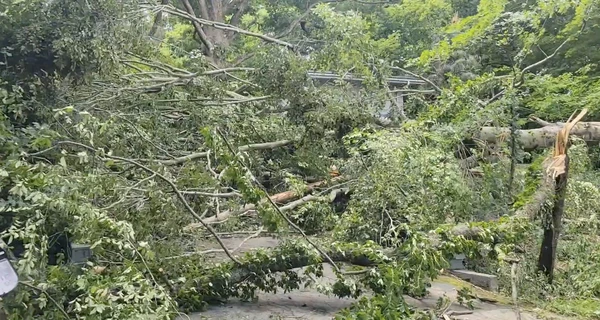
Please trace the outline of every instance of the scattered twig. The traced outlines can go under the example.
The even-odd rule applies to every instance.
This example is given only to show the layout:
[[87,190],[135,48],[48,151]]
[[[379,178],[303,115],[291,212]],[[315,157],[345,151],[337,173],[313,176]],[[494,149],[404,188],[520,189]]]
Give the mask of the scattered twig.
[[[287,205],[280,207],[281,211],[291,210],[307,202],[317,200],[318,197],[340,186],[345,185],[343,183],[331,187],[319,192],[318,196],[308,195],[294,201],[288,202],[293,199],[295,194],[293,191],[287,191],[270,196],[272,200],[277,203],[287,203]],[[243,214],[247,212],[256,210],[256,205],[251,203],[237,209],[232,209],[222,212],[217,215],[206,218],[204,222],[208,224],[213,224],[220,223],[228,219],[232,216]],[[313,191],[317,186],[321,185],[325,181],[320,181],[307,185],[307,191]],[[189,231],[201,226],[199,223],[192,223],[184,228],[184,230]],[[342,177],[337,177],[333,179],[339,179]]]

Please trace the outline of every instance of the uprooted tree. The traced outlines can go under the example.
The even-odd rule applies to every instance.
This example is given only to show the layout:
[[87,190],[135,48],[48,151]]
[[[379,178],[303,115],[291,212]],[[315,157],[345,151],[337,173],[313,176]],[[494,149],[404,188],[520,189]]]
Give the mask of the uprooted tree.
[[[143,318],[150,313],[166,320],[181,312],[201,310],[205,304],[234,297],[253,298],[257,291],[291,290],[313,283],[322,273],[322,263],[329,263],[338,274],[337,283],[321,290],[342,297],[362,297],[350,308],[339,313],[342,320],[378,313],[382,319],[432,316],[408,307],[402,295],[423,296],[428,284],[457,252],[495,268],[508,255],[524,255],[522,246],[536,247],[538,268],[556,283],[572,277],[555,266],[568,255],[557,249],[559,233],[592,234],[593,219],[578,212],[600,208],[592,195],[600,192],[586,180],[596,170],[592,163],[600,136],[597,114],[597,53],[583,48],[597,43],[598,1],[532,2],[523,7],[518,1],[263,1],[158,1],[154,4],[133,1],[54,1],[3,2],[0,6],[0,99],[2,122],[0,126],[2,238],[12,250],[21,287],[1,302],[11,319]],[[83,268],[46,261],[55,250],[56,234],[66,234],[73,242],[93,244],[94,256]],[[221,240],[222,234],[239,232],[255,238],[266,232],[282,241],[277,248],[238,255]],[[308,77],[309,70],[328,71],[363,78],[360,87],[341,80],[322,86]],[[228,257],[218,265],[196,247],[207,240]],[[425,83],[419,87],[388,88],[388,77],[409,76]],[[381,121],[392,93],[403,96],[402,103],[393,102],[402,115]],[[598,288],[576,285],[581,294],[594,295]],[[587,108],[578,118],[562,123],[573,111]],[[569,135],[575,144],[567,158]],[[307,267],[302,276],[291,269]]]

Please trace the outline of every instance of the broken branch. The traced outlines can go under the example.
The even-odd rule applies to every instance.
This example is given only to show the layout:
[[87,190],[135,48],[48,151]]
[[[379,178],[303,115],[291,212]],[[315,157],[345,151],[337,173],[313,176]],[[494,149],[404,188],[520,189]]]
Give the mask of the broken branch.
[[[282,141],[269,142],[265,143],[251,144],[238,147],[238,151],[263,150],[272,149],[285,146],[294,142],[290,140],[280,140]],[[159,160],[158,162],[166,166],[177,165],[182,163],[200,158],[206,157],[210,153],[207,151],[203,152],[200,152],[169,160]]]

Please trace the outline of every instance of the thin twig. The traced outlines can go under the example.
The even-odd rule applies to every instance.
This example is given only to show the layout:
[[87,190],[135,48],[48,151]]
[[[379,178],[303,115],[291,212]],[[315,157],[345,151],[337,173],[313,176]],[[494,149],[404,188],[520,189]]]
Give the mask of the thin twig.
[[244,239],[232,252],[232,253],[238,251],[243,245],[244,244],[251,239],[259,236],[262,232],[264,228],[261,226],[256,232],[249,236]]
[[394,67],[392,68],[397,69],[408,74],[418,78],[428,83],[433,87],[434,87],[436,91],[441,92],[442,92],[442,89],[435,84],[430,80],[420,75],[414,73],[403,68],[399,67]]
[[[157,282],[155,277],[151,270],[142,254],[139,251],[134,243],[132,243],[128,238],[128,242],[136,253],[138,255],[151,278],[155,286],[159,287],[165,296],[169,296],[169,295],[166,291],[163,286],[162,286]],[[179,311],[177,306],[175,305],[171,299],[167,299],[172,308],[176,311],[178,316],[180,316],[185,315]]]
[[220,198],[242,197],[243,196],[239,193],[235,192],[223,193],[213,193],[197,191],[183,191],[182,189],[181,193],[183,194],[190,195],[196,195],[209,197]]

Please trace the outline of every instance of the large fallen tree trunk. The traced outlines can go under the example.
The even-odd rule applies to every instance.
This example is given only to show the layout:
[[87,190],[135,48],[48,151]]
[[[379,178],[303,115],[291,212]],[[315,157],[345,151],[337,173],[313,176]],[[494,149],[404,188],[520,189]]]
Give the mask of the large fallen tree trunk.
[[[552,147],[556,140],[558,133],[565,127],[566,123],[550,123],[537,119],[535,121],[544,126],[540,128],[525,130],[516,130],[518,141],[524,150],[529,151],[540,148]],[[600,143],[600,122],[580,122],[572,128],[570,134],[579,137],[589,144]],[[510,128],[502,127],[482,127],[473,138],[482,140],[490,144],[496,144],[505,141],[510,134]]]

